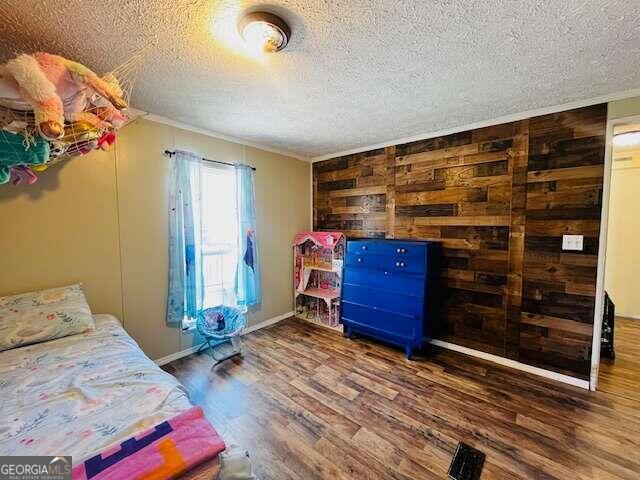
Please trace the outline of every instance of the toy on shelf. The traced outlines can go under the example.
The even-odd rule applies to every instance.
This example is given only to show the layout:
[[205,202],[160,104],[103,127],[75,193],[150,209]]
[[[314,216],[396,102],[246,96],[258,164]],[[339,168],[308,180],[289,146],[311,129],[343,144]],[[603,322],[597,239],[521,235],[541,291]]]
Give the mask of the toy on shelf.
[[115,141],[115,133],[128,119],[125,112],[141,56],[136,56],[116,70],[101,77],[83,65],[60,56],[42,52],[31,54],[22,54],[0,65],[0,184],[9,182],[33,184],[38,179],[37,175],[61,159],[85,154],[94,149],[108,149]]
[[320,325],[341,330],[340,319],[340,303],[342,271],[345,249],[345,236],[340,232],[301,232],[294,238],[294,272],[295,306],[296,316]]

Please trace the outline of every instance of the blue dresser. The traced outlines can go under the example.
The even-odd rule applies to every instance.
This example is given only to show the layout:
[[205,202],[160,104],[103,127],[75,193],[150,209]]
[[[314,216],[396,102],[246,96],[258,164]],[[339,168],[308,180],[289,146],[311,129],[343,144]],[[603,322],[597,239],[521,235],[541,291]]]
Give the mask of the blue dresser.
[[361,334],[404,347],[407,358],[411,357],[413,349],[422,347],[424,336],[431,337],[434,319],[434,276],[437,244],[429,242],[385,240],[352,240],[347,242],[347,251],[345,256],[342,289],[341,318],[346,336],[350,338],[355,333]]

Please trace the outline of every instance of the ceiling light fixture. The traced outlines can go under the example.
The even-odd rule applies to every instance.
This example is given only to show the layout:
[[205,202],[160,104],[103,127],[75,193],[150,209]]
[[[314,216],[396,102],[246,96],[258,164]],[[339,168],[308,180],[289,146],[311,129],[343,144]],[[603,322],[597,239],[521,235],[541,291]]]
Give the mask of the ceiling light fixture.
[[633,131],[629,131],[613,135],[613,144],[618,147],[625,147],[640,146],[640,130]]
[[247,14],[242,17],[238,25],[238,29],[245,42],[253,49],[271,53],[279,51],[285,48],[289,41],[291,34],[291,30],[287,23],[277,15],[267,12],[253,12]]

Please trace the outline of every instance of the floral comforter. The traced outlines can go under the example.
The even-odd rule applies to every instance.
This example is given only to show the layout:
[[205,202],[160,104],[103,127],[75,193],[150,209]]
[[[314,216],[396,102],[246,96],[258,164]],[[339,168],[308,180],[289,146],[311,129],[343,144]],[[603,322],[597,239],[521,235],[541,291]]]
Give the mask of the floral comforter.
[[74,465],[114,444],[123,441],[135,433],[168,419],[191,407],[186,392],[176,379],[159,368],[143,353],[114,317],[107,315],[95,315],[96,330],[33,345],[0,352],[0,455],[71,455]]

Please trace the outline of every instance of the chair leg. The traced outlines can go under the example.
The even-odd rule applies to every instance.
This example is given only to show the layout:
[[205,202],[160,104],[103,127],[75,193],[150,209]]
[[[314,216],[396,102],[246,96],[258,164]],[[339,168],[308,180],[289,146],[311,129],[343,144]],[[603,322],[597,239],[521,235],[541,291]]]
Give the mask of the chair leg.
[[213,347],[210,340],[207,340],[208,348],[209,346],[208,350],[210,357],[214,360],[216,360],[215,356],[213,352]]
[[221,353],[219,350],[218,354],[213,353],[213,357],[216,362],[214,365],[233,357],[242,354],[241,342],[239,337],[233,337],[215,346],[217,347],[221,347]]
[[199,348],[196,353],[200,353],[203,350],[208,349],[208,351],[209,355],[213,358],[212,348],[211,341],[210,339],[207,339],[205,343],[204,341]]

